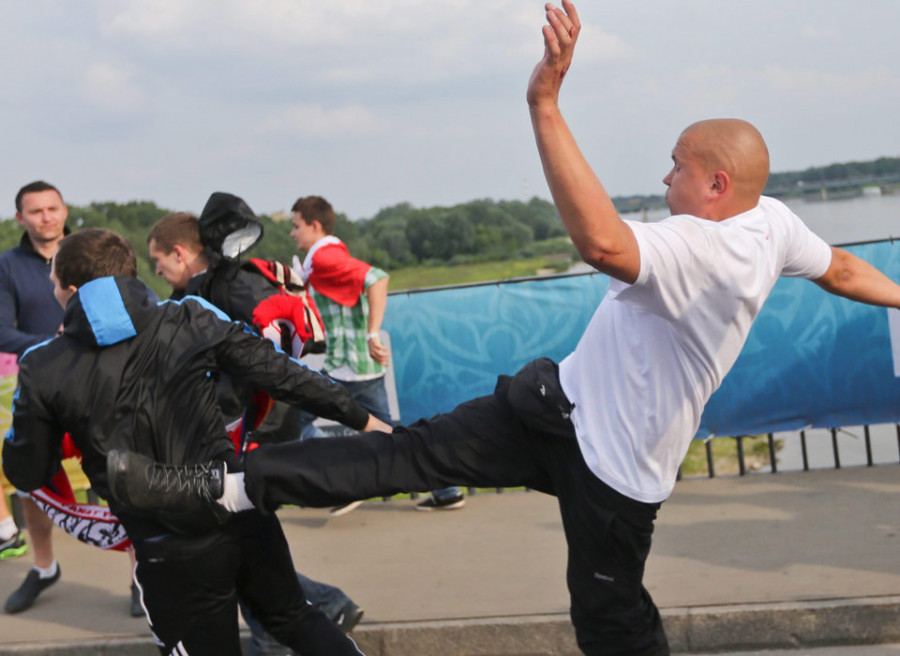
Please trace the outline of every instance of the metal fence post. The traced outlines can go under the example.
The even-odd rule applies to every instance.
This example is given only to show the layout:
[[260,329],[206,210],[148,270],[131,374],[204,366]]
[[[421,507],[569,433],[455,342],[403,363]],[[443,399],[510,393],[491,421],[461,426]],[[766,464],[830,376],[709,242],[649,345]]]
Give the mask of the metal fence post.
[[864,435],[866,452],[867,462],[867,466],[872,467],[874,463],[871,443],[870,430],[868,425],[864,425]]
[[832,427],[831,431],[832,441],[834,460],[835,469],[840,469],[841,467],[840,457],[837,436],[837,429]]
[[772,473],[777,473],[777,461],[774,437],[773,433],[769,432],[767,436],[770,461],[770,468]]
[[800,433],[801,445],[801,449],[803,465],[803,471],[809,471],[809,465],[808,454],[805,430],[801,430]]
[[707,439],[705,441],[706,459],[707,457],[708,477],[711,478],[715,478],[715,471],[713,454],[712,449],[712,439]]
[[736,436],[736,442],[737,452],[739,471],[739,475],[742,476],[746,475],[746,465],[744,456],[743,441],[743,436]]

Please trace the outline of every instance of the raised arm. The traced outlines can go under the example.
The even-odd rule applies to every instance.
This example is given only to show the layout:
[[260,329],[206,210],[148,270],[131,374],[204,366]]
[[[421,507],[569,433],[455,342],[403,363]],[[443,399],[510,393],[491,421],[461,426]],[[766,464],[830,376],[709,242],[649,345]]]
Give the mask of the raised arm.
[[825,274],[814,282],[830,293],[868,304],[900,308],[900,287],[880,271],[867,262],[843,249],[832,247],[832,261]]
[[575,7],[569,0],[563,0],[563,9],[546,4],[548,25],[543,28],[545,52],[530,78],[527,96],[536,142],[548,184],[559,214],[581,257],[598,270],[629,283],[636,279],[640,268],[640,255],[634,234],[621,219],[605,189],[584,158],[559,109],[558,96],[564,78],[571,64],[574,48],[581,26]]

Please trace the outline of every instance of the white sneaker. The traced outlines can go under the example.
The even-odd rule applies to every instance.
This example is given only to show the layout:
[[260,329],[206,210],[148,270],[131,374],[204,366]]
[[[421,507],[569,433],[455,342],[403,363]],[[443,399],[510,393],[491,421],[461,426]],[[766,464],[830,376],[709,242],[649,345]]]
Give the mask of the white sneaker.
[[334,507],[329,511],[329,516],[333,517],[337,517],[348,514],[361,506],[365,502],[361,500],[357,500],[344,505]]

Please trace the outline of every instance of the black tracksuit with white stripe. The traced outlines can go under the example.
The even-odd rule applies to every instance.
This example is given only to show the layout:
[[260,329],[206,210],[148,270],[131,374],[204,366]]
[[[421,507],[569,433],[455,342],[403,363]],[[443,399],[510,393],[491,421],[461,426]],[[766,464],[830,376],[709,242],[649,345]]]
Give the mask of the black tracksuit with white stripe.
[[262,340],[196,297],[157,305],[146,286],[136,278],[99,278],[82,286],[66,306],[63,335],[29,349],[20,359],[19,386],[15,395],[13,426],[4,442],[3,471],[17,488],[30,491],[47,483],[60,466],[60,443],[66,430],[83,454],[83,467],[95,490],[108,500],[136,546],[137,575],[151,622],[163,654],[240,654],[236,607],[238,592],[278,640],[306,654],[359,654],[354,644],[318,611],[311,611],[297,582],[288,548],[277,519],[253,511],[239,514],[220,528],[195,536],[177,536],[151,517],[135,515],[109,495],[104,460],[109,449],[131,450],[168,464],[192,464],[225,459],[231,472],[241,469],[216,400],[216,381],[221,371],[240,377],[278,398],[361,429],[369,415],[352,400],[343,388],[276,351],[268,340]]

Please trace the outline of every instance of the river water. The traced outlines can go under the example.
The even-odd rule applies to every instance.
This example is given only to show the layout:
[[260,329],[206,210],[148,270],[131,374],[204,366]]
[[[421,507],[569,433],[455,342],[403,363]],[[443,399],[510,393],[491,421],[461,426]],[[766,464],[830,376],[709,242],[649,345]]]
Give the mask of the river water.
[[[893,195],[863,196],[847,199],[824,201],[808,201],[801,199],[790,199],[785,202],[813,231],[829,243],[835,245],[900,237],[900,194]],[[630,220],[658,221],[670,215],[666,208],[652,209],[644,215],[637,213],[622,214],[623,218]],[[571,266],[567,273],[584,273],[592,271],[591,267],[583,262],[579,261]]]
[[884,195],[880,196],[863,196],[844,200],[818,201],[811,202],[800,199],[794,199],[787,201],[788,206],[815,232],[831,244],[840,244],[900,237],[900,195]]
[[[791,199],[784,201],[810,228],[828,242],[834,245],[896,237],[900,237],[900,194],[893,195],[863,196],[847,199],[824,201],[808,201],[801,199]],[[664,208],[647,211],[646,220],[656,221],[668,216],[668,211]],[[634,220],[642,220],[641,214],[623,214],[623,218]]]

